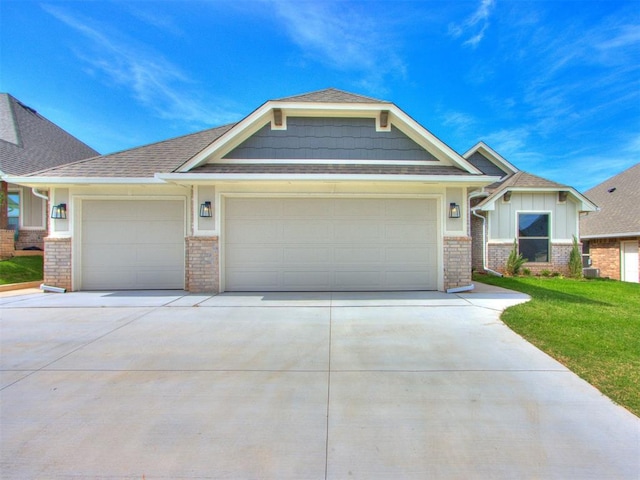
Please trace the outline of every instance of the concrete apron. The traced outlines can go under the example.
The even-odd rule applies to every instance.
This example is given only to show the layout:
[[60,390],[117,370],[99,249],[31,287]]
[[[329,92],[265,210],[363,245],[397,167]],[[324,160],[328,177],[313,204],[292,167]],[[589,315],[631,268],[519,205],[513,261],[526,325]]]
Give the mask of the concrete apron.
[[527,300],[521,293],[490,291],[452,295],[433,292],[185,295],[181,292],[109,292],[24,295],[0,298],[0,421],[0,477],[9,479],[61,477],[291,479],[610,478],[637,479],[640,474],[640,420],[613,403],[575,375],[510,331],[498,318],[503,308]]

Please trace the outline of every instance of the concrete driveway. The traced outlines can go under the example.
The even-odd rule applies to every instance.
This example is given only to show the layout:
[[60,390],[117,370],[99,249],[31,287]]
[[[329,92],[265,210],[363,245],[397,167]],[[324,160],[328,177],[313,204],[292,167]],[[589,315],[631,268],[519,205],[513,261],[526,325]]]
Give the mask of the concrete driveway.
[[520,338],[498,320],[501,309],[524,300],[520,293],[488,291],[454,295],[433,292],[361,293],[184,295],[180,292],[115,292],[24,295],[0,298],[1,372],[0,476],[4,479],[64,478],[365,479],[636,479],[640,478],[640,420],[612,402],[562,366]]

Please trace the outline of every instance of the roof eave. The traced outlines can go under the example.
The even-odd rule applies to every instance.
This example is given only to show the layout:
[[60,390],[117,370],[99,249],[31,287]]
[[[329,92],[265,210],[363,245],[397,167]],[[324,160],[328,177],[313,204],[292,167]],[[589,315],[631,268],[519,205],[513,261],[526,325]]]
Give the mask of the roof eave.
[[382,174],[378,175],[356,174],[319,174],[315,175],[305,174],[226,174],[204,173],[199,174],[186,172],[187,173],[159,173],[155,175],[158,180],[173,183],[186,183],[190,184],[199,183],[230,181],[265,181],[269,182],[276,181],[295,181],[308,182],[313,181],[328,182],[411,182],[437,184],[462,184],[470,186],[485,186],[496,181],[496,177],[469,175],[396,175]]
[[162,184],[164,182],[154,177],[40,177],[18,176],[5,176],[1,177],[6,182],[29,187],[39,187],[49,185],[53,186],[76,185],[85,185],[89,184],[98,185],[120,185],[143,184]]
[[540,193],[551,192],[566,191],[570,193],[573,198],[580,204],[579,212],[589,212],[598,211],[599,209],[596,205],[572,187],[511,187],[507,186],[497,190],[476,206],[472,208],[472,210],[479,211],[490,211],[495,210],[495,202],[507,192],[542,192]]
[[639,237],[640,237],[640,231],[636,232],[614,233],[583,235],[581,233],[580,238],[583,239],[592,239],[615,238]]

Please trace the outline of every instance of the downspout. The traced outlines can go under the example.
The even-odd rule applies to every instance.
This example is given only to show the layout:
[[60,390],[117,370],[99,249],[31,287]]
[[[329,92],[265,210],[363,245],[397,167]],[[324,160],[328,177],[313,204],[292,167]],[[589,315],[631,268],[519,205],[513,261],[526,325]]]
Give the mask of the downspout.
[[486,227],[486,218],[483,216],[478,214],[475,209],[472,209],[470,205],[470,200],[473,198],[477,198],[481,196],[488,196],[488,193],[482,191],[480,192],[475,192],[469,195],[469,206],[471,211],[473,215],[482,220],[482,260],[483,270],[491,274],[500,277],[504,276],[502,274],[491,269],[487,265],[487,260]]
[[46,195],[39,192],[38,192],[36,187],[33,187],[32,190],[33,195],[47,201],[49,200],[49,197]]

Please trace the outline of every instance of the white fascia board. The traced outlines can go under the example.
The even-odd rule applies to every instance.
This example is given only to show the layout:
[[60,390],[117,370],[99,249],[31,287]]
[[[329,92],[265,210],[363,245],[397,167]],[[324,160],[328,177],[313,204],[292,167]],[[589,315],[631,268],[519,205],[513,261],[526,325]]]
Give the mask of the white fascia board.
[[638,232],[614,233],[601,234],[589,235],[580,235],[580,239],[590,239],[613,238],[617,238],[636,237],[640,236],[640,231]]
[[490,147],[482,141],[480,141],[470,149],[461,156],[466,159],[467,159],[477,151],[478,151],[488,157],[488,159],[501,168],[506,170],[511,173],[516,173],[520,170],[512,164]]
[[46,185],[65,186],[94,184],[95,185],[120,185],[124,184],[128,185],[137,184],[160,184],[165,183],[155,177],[11,177],[7,176],[4,181],[24,186],[36,187]]
[[361,182],[411,182],[437,184],[459,184],[471,186],[483,186],[488,185],[496,181],[499,177],[494,177],[470,175],[453,176],[431,175],[427,176],[423,175],[355,175],[333,174],[308,175],[292,174],[205,174],[172,173],[168,174],[156,174],[156,178],[167,182],[183,184],[193,184],[230,181],[300,181]]
[[580,212],[599,211],[598,207],[577,191],[572,187],[536,187],[532,188],[522,187],[507,187],[497,191],[489,197],[485,203],[472,208],[472,210],[481,211],[490,211],[495,210],[495,202],[503,196],[507,192],[541,193],[553,193],[561,191],[566,191],[570,193],[572,197],[580,203]]
[[283,165],[292,164],[301,165],[310,164],[321,165],[349,164],[362,165],[386,165],[423,166],[439,166],[443,165],[439,161],[419,160],[364,160],[342,159],[226,159],[219,164],[240,165],[240,164]]

